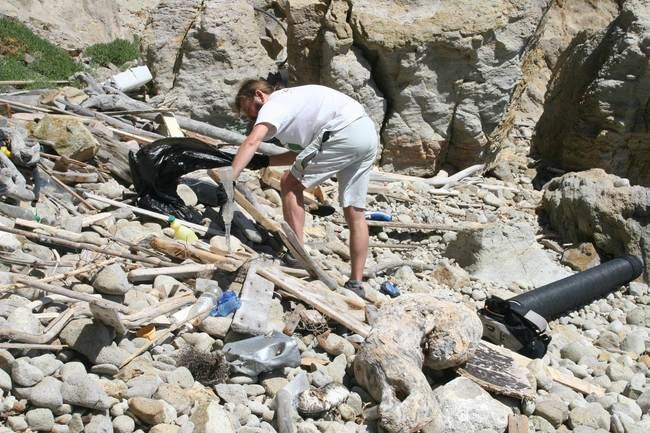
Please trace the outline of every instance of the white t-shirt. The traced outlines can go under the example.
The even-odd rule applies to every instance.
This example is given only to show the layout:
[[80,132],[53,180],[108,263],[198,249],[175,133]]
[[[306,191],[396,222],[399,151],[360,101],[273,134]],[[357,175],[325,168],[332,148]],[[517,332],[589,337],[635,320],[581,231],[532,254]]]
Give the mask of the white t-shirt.
[[265,140],[275,137],[280,140],[283,145],[294,151],[300,151],[306,147],[321,134],[326,131],[338,131],[366,114],[362,105],[350,97],[336,90],[320,85],[306,85],[274,91],[258,113],[256,124],[267,123],[271,125],[270,131]]

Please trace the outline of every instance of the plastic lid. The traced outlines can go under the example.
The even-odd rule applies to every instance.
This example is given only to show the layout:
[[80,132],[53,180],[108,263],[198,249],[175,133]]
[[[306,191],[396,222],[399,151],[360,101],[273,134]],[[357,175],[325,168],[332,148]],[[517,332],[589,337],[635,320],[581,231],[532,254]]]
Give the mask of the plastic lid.
[[167,220],[167,222],[171,223],[175,221],[176,219],[177,218],[173,215],[168,215]]

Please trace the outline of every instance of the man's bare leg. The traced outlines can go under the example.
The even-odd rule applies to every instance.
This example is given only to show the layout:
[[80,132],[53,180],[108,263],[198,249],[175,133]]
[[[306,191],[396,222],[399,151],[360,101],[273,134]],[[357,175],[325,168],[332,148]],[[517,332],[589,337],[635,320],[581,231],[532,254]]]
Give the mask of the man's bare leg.
[[290,171],[286,171],[281,179],[281,195],[283,207],[283,215],[285,220],[294,231],[298,239],[302,244],[304,241],[304,230],[305,216],[303,192],[304,188],[302,184],[292,175]]
[[344,208],[344,215],[350,231],[350,240],[351,271],[350,280],[362,281],[363,277],[363,272],[368,253],[368,245],[369,241],[368,228],[365,218],[365,210],[363,209],[349,206]]

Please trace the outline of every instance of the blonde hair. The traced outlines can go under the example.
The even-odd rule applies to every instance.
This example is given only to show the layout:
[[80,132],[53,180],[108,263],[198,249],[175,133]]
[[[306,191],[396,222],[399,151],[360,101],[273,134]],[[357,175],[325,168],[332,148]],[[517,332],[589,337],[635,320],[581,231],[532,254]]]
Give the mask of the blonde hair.
[[254,97],[257,90],[259,90],[266,94],[270,95],[277,87],[270,84],[267,80],[261,79],[248,79],[242,83],[237,94],[235,98],[235,110],[239,113],[241,109],[241,105],[244,99],[250,98]]

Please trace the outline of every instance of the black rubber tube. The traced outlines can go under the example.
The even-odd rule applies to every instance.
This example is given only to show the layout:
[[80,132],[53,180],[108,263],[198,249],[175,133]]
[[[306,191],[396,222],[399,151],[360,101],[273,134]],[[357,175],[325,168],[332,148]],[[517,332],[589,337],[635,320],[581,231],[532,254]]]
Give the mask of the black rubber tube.
[[623,285],[637,278],[643,272],[643,264],[640,259],[634,256],[623,256],[601,264],[595,267],[511,298],[508,302],[516,304],[525,310],[532,310],[542,316],[548,321],[555,319],[607,295]]

